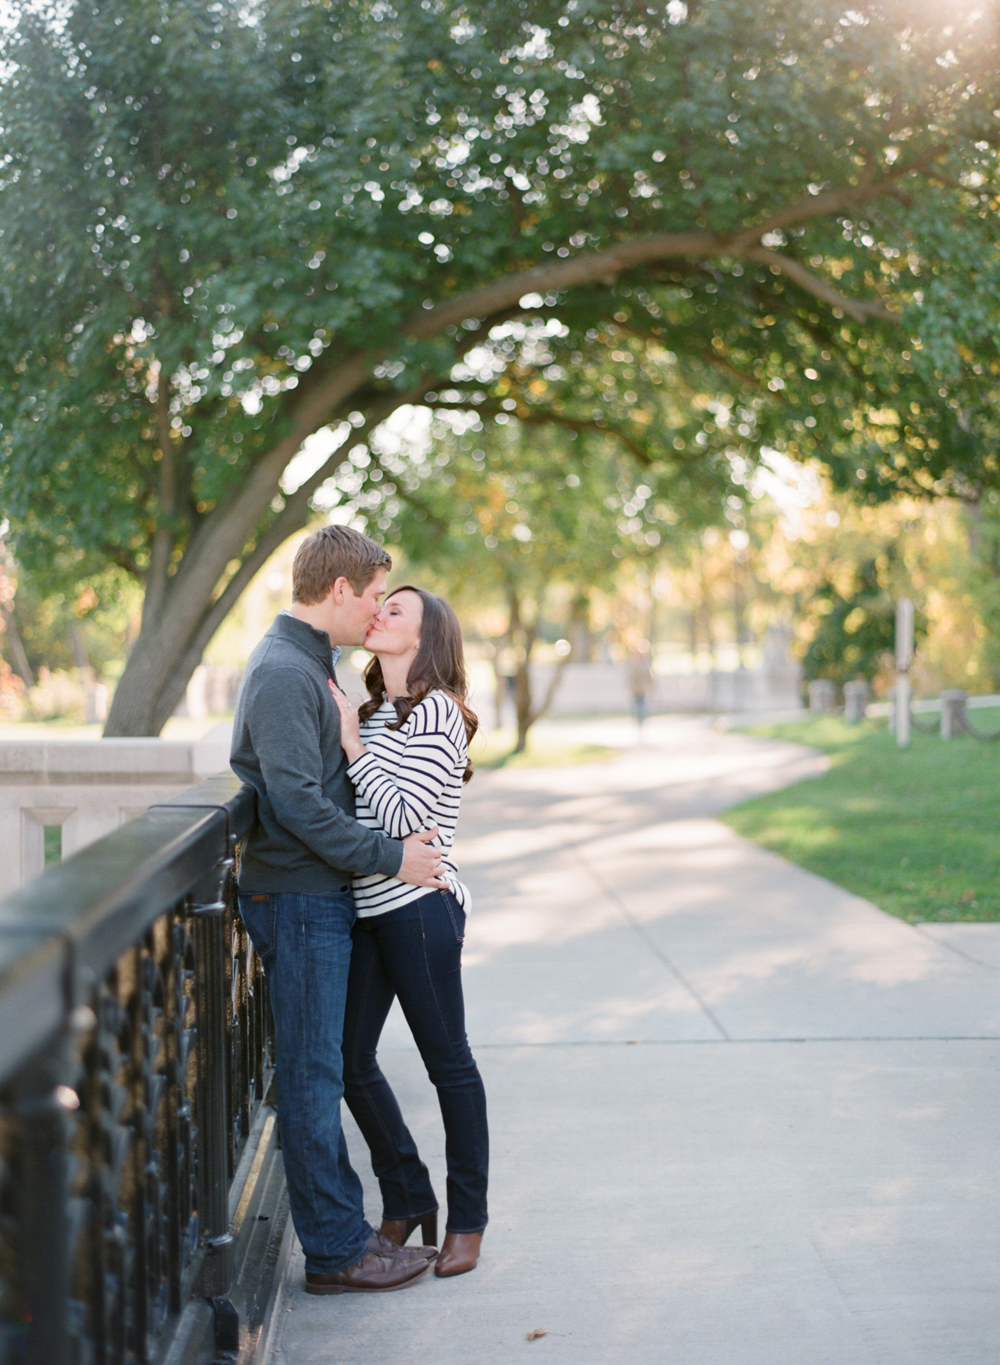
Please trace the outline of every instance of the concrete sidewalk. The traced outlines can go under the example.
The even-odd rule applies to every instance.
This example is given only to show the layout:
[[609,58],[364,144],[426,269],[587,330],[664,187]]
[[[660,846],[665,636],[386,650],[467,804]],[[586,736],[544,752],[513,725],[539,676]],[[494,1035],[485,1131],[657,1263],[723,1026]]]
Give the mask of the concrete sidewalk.
[[[274,1365],[351,1365],[404,1358],[440,1365],[501,1365],[530,1358],[570,1365],[660,1365],[994,1365],[1000,1355],[1000,1200],[997,1189],[1000,926],[912,926],[738,838],[712,817],[735,801],[821,771],[824,761],[805,749],[712,730],[695,719],[648,722],[642,745],[601,766],[479,774],[467,794],[459,857],[476,899],[465,946],[469,1031],[492,1105],[491,1221],[478,1271],[450,1282],[428,1279],[401,1294],[317,1299],[303,1294],[301,1254],[292,1250],[274,1336]],[[383,1062],[443,1194],[443,1140],[434,1096],[401,1020],[393,1015],[384,1038]],[[380,1206],[361,1137],[348,1128],[351,1151],[366,1183],[369,1217],[377,1222]],[[632,738],[624,721],[584,727],[589,739]]]

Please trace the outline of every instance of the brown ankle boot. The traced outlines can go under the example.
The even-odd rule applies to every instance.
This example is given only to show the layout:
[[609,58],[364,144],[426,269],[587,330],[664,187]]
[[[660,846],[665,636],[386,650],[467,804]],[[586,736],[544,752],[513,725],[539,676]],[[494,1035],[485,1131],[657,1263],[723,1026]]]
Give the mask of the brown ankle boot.
[[417,1227],[421,1227],[421,1235],[425,1244],[433,1249],[438,1243],[437,1224],[437,1210],[411,1219],[387,1219],[383,1218],[379,1230],[382,1235],[399,1247],[404,1246]]
[[435,1266],[435,1275],[439,1277],[450,1277],[469,1272],[476,1267],[482,1243],[483,1233],[449,1233],[446,1236]]
[[332,1294],[350,1292],[385,1292],[402,1288],[416,1281],[429,1271],[431,1262],[421,1259],[405,1260],[396,1255],[381,1255],[368,1251],[359,1263],[331,1273],[306,1272],[305,1287],[307,1294]]

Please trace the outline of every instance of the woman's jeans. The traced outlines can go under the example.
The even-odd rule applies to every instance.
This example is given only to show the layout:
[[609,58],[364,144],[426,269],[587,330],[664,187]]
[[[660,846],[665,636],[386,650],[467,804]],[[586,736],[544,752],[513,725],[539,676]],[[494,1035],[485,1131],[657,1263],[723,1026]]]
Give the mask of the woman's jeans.
[[355,906],[350,891],[325,895],[281,894],[239,896],[240,914],[266,971],[275,1026],[277,1086],[282,1148],[293,1222],[304,1251],[307,1271],[326,1274],[356,1263],[365,1255],[371,1228],[364,1220],[362,1186],[349,1161],[340,1120],[340,1103],[343,1092],[341,1042]]
[[373,1169],[380,1182],[385,1219],[408,1219],[435,1210],[438,1205],[427,1171],[376,1057],[377,1044],[394,997],[398,998],[432,1083],[437,1089],[446,1138],[448,1216],[446,1230],[453,1233],[481,1232],[487,1224],[488,1135],[484,1086],[466,1038],[461,977],[461,951],[466,916],[450,892],[434,891],[397,909],[357,920],[354,927],[344,1033],[344,1081],[346,1101],[371,1151]]

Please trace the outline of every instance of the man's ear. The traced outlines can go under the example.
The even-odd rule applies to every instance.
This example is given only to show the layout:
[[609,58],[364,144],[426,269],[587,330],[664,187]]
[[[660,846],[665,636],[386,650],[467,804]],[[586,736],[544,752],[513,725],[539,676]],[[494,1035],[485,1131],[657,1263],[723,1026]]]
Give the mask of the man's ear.
[[339,607],[343,605],[346,598],[346,589],[350,586],[349,581],[346,577],[342,576],[335,579],[329,594],[332,604]]

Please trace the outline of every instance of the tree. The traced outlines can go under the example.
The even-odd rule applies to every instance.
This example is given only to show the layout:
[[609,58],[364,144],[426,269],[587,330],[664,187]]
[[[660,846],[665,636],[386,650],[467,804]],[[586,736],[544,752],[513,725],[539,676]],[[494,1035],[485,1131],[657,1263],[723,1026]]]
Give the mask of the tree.
[[9,579],[10,601],[0,603],[12,665],[28,686],[33,686],[33,676],[41,667],[62,671],[77,670],[86,682],[95,677],[113,679],[140,604],[135,587],[121,571],[112,566],[74,597],[68,597],[57,588],[47,591],[19,570],[13,570]]
[[[573,354],[601,347],[613,372],[626,370],[624,341],[669,349],[687,386],[719,399],[701,434],[750,452],[765,436],[800,458],[821,450],[842,482],[876,489],[993,486],[995,461],[996,243],[998,42],[992,15],[947,3],[877,0],[847,11],[830,0],[718,0],[633,7],[618,0],[499,0],[474,12],[443,0],[262,0],[261,4],[125,1],[22,11],[0,54],[8,74],[0,95],[0,286],[3,306],[0,476],[17,556],[29,568],[51,561],[77,581],[112,560],[144,584],[143,625],[114,698],[107,734],[158,734],[215,629],[269,553],[308,519],[315,491],[331,477],[358,492],[351,456],[401,404],[431,403],[484,413],[519,407],[524,421],[617,432],[643,459],[656,460],[661,444],[623,383],[621,419],[572,391]],[[508,370],[531,370],[532,321],[565,327],[565,380],[510,384]],[[327,455],[296,462],[307,437],[328,432]],[[503,329],[513,319],[527,324],[515,343]]]
[[[386,528],[411,564],[427,567],[449,595],[479,609],[493,602],[501,606],[506,624],[493,645],[509,657],[516,724],[515,752],[523,752],[531,726],[548,711],[560,678],[558,666],[542,696],[533,693],[531,676],[533,654],[557,593],[562,592],[568,605],[566,631],[580,594],[611,587],[624,559],[648,556],[661,542],[667,512],[678,532],[679,485],[683,475],[638,470],[633,459],[606,436],[578,436],[552,425],[537,429],[514,420],[457,430],[439,421],[431,445],[421,461],[382,457],[407,496],[371,497],[366,510],[369,520]],[[685,532],[728,484],[728,466],[722,461],[704,471],[696,506],[686,508]]]
[[23,691],[34,685],[34,676],[20,637],[13,609],[13,602],[16,590],[16,580],[11,563],[0,540],[0,634],[5,650],[11,657],[11,664],[6,659],[0,660],[0,710],[4,709],[2,703],[18,690]]
[[[818,626],[804,656],[804,673],[807,678],[828,678],[840,684],[859,677],[869,681],[883,668],[894,647],[896,602],[886,591],[876,560],[870,559],[854,566],[853,582],[846,596],[829,580],[821,585],[809,607],[813,613],[820,612]],[[917,630],[918,640],[926,633],[926,624],[921,618]],[[884,557],[892,558],[892,548],[887,546]]]

